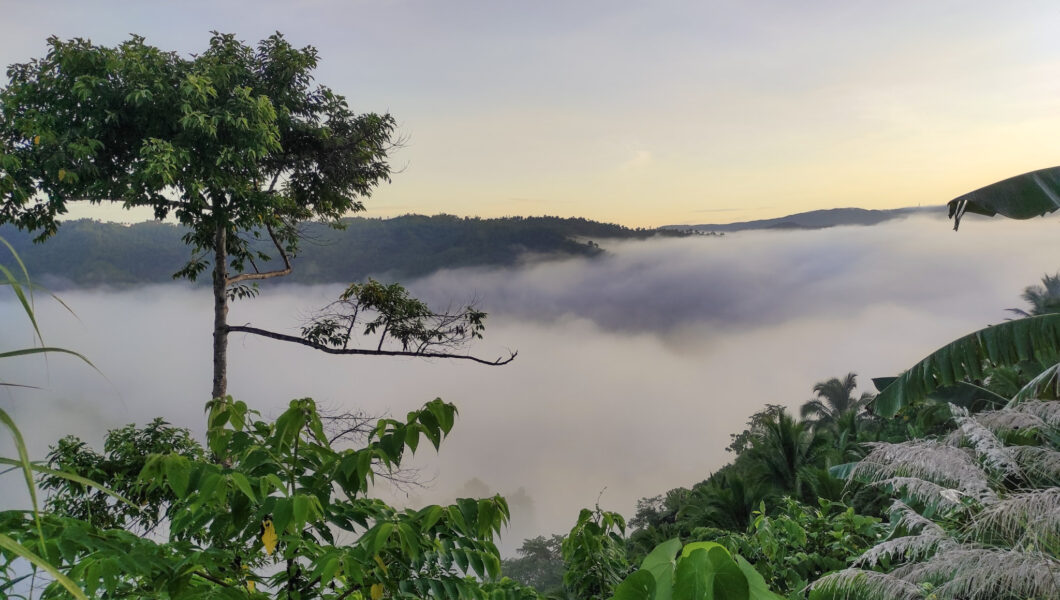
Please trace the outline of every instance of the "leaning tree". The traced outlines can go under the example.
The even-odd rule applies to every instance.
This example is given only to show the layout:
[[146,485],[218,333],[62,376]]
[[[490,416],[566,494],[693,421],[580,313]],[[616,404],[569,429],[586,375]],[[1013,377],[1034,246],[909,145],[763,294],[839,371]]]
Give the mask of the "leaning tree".
[[[55,233],[70,201],[121,203],[124,207],[151,207],[157,219],[174,218],[188,230],[183,239],[193,249],[188,263],[173,276],[193,279],[212,268],[214,310],[212,398],[226,396],[227,337],[235,329],[226,322],[230,300],[255,294],[257,281],[289,274],[299,244],[299,224],[315,219],[340,228],[343,215],[364,209],[362,201],[391,176],[388,154],[394,147],[395,122],[391,114],[353,113],[344,97],[312,82],[318,56],[314,47],[296,48],[277,33],[251,48],[231,35],[214,33],[205,52],[187,57],[150,46],[138,35],[116,47],[98,46],[85,39],[50,39],[46,56],[8,68],[9,83],[0,92],[0,220],[38,233],[37,242]],[[240,331],[297,342],[334,353],[455,357],[502,365],[512,357],[487,362],[456,350],[462,343],[481,335],[484,313],[471,307],[456,314],[437,314],[399,289],[370,283],[349,288],[338,302],[307,326],[299,338],[241,325]],[[379,336],[379,344],[369,350],[351,345],[354,329]],[[261,268],[270,258],[281,264],[272,270]]]

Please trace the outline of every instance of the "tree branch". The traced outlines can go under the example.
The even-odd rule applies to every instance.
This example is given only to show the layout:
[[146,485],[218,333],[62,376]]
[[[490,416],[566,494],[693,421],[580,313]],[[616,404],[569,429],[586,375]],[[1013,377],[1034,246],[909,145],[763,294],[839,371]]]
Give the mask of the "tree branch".
[[272,241],[283,261],[285,266],[285,269],[271,271],[263,273],[244,273],[227,279],[226,285],[231,285],[249,280],[259,280],[288,275],[292,272],[290,260],[283,248],[276,238],[274,233],[270,225],[266,224],[266,228]]
[[482,364],[492,366],[498,366],[508,364],[517,356],[518,352],[511,352],[508,358],[499,358],[493,361],[482,359],[474,356],[440,352],[435,352],[357,349],[358,348],[335,348],[309,341],[302,338],[261,329],[249,326],[229,325],[228,332],[243,332],[278,340],[296,343],[331,354],[360,355],[387,356],[402,356],[426,358],[447,358],[469,360]]

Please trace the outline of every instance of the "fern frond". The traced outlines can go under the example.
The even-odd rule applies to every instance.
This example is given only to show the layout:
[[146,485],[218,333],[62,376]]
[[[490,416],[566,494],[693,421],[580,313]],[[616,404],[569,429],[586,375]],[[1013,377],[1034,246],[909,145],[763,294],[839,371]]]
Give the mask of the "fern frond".
[[969,600],[993,600],[1013,598],[1060,598],[1060,561],[1041,553],[962,546],[958,548],[938,553],[924,563],[912,564],[896,569],[891,574],[906,581],[920,583],[926,582],[938,585],[936,592],[939,598]]
[[975,421],[995,434],[1008,432],[1047,429],[1050,425],[1040,417],[1030,412],[1020,410],[1004,409],[1002,410],[978,413],[973,417]]
[[924,596],[916,584],[898,578],[890,574],[854,568],[848,568],[822,577],[806,588],[810,590],[817,590],[825,594],[844,600],[850,599],[869,600],[922,600]]
[[1035,415],[1053,427],[1060,427],[1060,401],[1052,400],[1054,401],[1031,401],[1020,404],[1014,409],[1017,411]]
[[914,477],[927,480],[946,487],[955,488],[984,502],[991,502],[997,498],[991,489],[987,476],[977,463],[971,453],[961,448],[928,440],[914,440],[900,443],[877,442],[866,444],[871,450],[852,470],[851,478],[874,482],[896,477]]
[[987,428],[973,418],[969,417],[964,409],[951,405],[958,428],[952,437],[969,443],[983,463],[989,468],[1003,476],[1016,476],[1021,475],[1021,470],[1018,464],[1006,449],[1004,444]]
[[1014,446],[1009,448],[1009,452],[1020,465],[1028,480],[1041,486],[1060,486],[1060,452],[1043,446]]
[[1020,544],[1043,548],[1056,547],[1060,541],[1060,487],[1011,494],[980,512],[967,531],[976,540],[989,543],[1000,541],[1012,545]]

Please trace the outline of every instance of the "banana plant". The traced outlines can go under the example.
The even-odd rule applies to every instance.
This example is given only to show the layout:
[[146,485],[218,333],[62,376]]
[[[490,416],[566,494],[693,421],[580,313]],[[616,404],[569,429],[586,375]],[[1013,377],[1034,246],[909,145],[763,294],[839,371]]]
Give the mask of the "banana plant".
[[1026,219],[1044,215],[1056,211],[1060,206],[1060,167],[1051,167],[1030,172],[1006,179],[975,190],[949,201],[948,206],[950,218],[954,219],[954,229],[958,230],[962,216],[968,212],[992,217],[998,214],[1009,218]]

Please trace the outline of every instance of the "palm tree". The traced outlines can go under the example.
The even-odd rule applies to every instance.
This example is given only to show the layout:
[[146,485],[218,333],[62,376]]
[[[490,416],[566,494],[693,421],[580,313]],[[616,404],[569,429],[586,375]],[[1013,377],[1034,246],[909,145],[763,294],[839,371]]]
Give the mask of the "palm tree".
[[814,427],[818,429],[835,429],[848,413],[857,416],[873,398],[872,394],[864,393],[858,398],[853,395],[856,385],[856,374],[851,372],[841,379],[834,378],[814,384],[813,391],[816,397],[805,403],[801,408],[801,416]]
[[1052,276],[1047,274],[1042,277],[1042,285],[1034,285],[1026,287],[1021,297],[1030,305],[1030,310],[1025,310],[1018,308],[1009,308],[1008,311],[1021,317],[1029,317],[1047,314],[1060,313],[1060,271]]
[[826,438],[817,435],[812,427],[807,422],[796,420],[782,410],[765,419],[755,431],[751,451],[752,460],[759,465],[767,481],[783,493],[802,499],[804,486],[808,469],[824,466],[831,446]]

